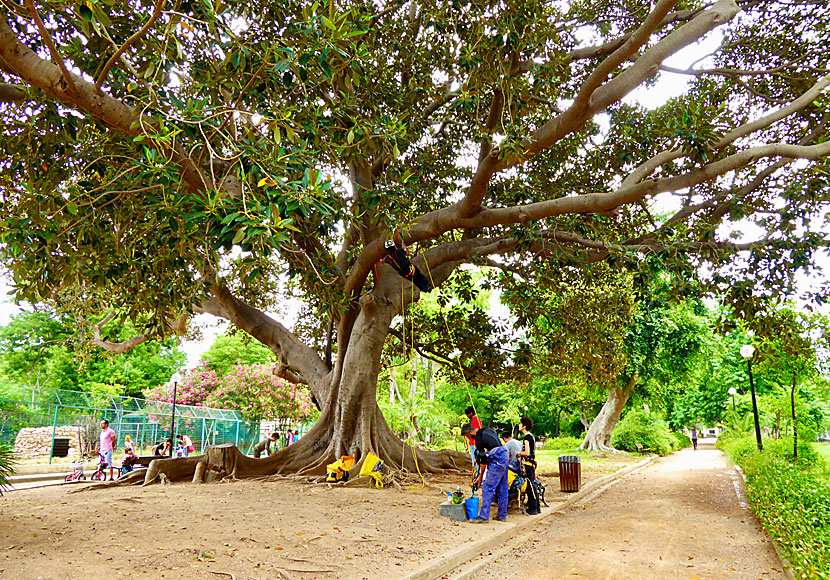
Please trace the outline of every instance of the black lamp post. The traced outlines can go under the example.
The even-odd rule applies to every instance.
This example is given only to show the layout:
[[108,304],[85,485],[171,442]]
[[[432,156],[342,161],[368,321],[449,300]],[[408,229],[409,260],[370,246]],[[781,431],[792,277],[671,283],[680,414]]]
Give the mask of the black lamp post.
[[173,451],[175,444],[175,425],[176,403],[176,399],[177,383],[183,379],[181,375],[178,371],[173,374],[170,380],[174,386],[173,395],[171,427],[171,443],[169,453],[171,459],[173,456]]
[[736,412],[735,397],[737,393],[737,389],[734,387],[730,387],[727,394],[731,395],[732,399],[733,407],[733,412]]
[[752,400],[755,431],[758,450],[763,452],[763,447],[760,428],[758,411],[751,364],[751,360],[756,349],[751,345],[744,345],[740,350],[741,356],[747,360],[751,394]]

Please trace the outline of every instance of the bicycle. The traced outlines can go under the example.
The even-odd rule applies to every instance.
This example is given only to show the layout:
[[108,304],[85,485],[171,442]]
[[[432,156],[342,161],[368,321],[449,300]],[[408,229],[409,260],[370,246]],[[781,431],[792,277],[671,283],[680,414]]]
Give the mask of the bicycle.
[[[96,470],[90,477],[91,481],[107,481],[105,470],[111,467],[105,459],[103,454],[99,453],[99,462],[98,466]],[[118,474],[113,478],[117,478],[121,474],[121,470],[117,469],[113,467]]]
[[86,480],[86,475],[84,474],[83,467],[86,456],[79,461],[73,463],[73,468],[72,472],[65,477],[65,482],[77,481]]

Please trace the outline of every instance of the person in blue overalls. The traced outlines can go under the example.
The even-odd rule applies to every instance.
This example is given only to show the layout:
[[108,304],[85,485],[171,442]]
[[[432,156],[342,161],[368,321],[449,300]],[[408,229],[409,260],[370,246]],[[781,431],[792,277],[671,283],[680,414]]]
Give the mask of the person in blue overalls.
[[461,434],[475,437],[475,444],[477,460],[484,468],[479,476],[479,483],[482,490],[480,509],[478,517],[471,519],[470,523],[489,523],[489,516],[494,495],[498,498],[498,511],[495,519],[499,521],[506,521],[508,502],[508,454],[494,430],[489,428],[478,429],[469,424],[462,426]]

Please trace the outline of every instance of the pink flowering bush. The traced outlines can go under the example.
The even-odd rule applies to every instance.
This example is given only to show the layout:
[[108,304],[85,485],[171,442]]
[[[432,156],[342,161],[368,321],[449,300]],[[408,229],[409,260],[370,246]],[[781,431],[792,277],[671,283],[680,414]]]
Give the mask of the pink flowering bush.
[[[204,406],[208,396],[220,386],[221,377],[206,363],[202,362],[195,368],[185,374],[182,382],[178,384],[176,391],[176,403],[181,405]],[[143,391],[146,399],[160,402],[173,403],[173,384],[162,385]]]
[[222,377],[219,385],[208,398],[205,404],[215,407],[237,410],[247,419],[252,420],[283,418],[289,418],[296,422],[308,419],[313,414],[313,406],[308,388],[304,385],[298,385],[287,381],[273,374],[270,365],[238,365],[233,367]]

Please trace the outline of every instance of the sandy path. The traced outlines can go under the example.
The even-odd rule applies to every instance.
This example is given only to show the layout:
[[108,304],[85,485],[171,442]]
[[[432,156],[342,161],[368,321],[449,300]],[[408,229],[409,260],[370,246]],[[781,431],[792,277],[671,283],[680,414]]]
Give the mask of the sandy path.
[[722,454],[711,444],[700,444],[698,451],[687,449],[665,458],[616,483],[594,499],[551,516],[536,526],[530,539],[476,575],[477,580],[502,580],[506,578],[558,579],[572,577],[606,580],[640,578],[673,580],[684,579],[781,579],[786,578],[770,541],[744,502],[743,487],[736,472],[727,465]]

